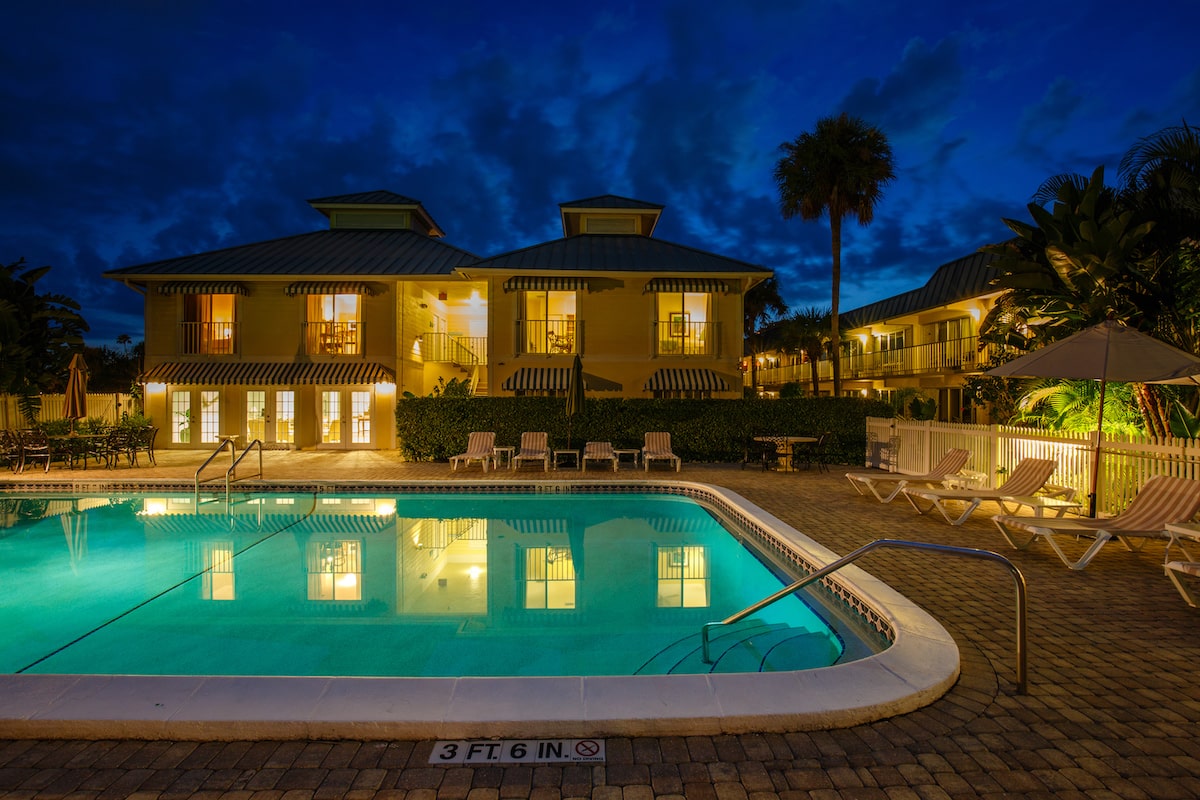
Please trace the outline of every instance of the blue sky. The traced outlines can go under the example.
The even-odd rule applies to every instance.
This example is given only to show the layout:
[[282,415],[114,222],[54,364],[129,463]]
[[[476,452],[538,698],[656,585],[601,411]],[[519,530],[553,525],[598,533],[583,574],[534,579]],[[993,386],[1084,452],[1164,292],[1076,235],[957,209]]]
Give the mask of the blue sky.
[[561,236],[557,203],[611,192],[667,206],[656,236],[772,268],[791,306],[829,305],[829,224],[782,219],[772,174],[781,143],[814,128],[817,119],[846,111],[880,128],[892,142],[898,171],[869,228],[846,228],[841,308],[848,309],[921,285],[937,266],[1009,235],[1002,217],[1028,218],[1024,205],[1045,177],[1104,166],[1112,183],[1121,154],[1140,138],[1185,120],[1200,124],[1200,2],[1027,2],[777,2],[773,0],[590,3],[577,8],[540,2],[336,3],[201,0],[72,2],[46,0],[5,9],[5,46],[0,51],[0,259],[54,267],[42,286],[77,298],[92,329],[89,344],[111,344],[120,333],[142,338],[141,301],[137,293],[99,276],[107,269],[319,229],[327,224],[305,199],[384,188],[421,200],[456,246],[487,256]]

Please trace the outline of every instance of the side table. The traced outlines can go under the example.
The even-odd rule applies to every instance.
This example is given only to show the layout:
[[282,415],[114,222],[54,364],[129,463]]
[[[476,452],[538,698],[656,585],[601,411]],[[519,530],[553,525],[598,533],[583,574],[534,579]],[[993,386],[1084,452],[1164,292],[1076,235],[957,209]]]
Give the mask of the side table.
[[572,462],[572,466],[578,470],[580,466],[580,451],[573,449],[556,449],[552,451],[553,453],[553,469],[558,470],[560,463],[560,457],[565,457]]
[[503,467],[508,468],[511,464],[516,448],[512,446],[499,446],[493,448],[493,466],[497,471]]
[[632,462],[635,468],[639,467],[640,449],[614,449],[614,454],[617,459],[617,465],[619,466],[623,456],[627,456],[631,457]]

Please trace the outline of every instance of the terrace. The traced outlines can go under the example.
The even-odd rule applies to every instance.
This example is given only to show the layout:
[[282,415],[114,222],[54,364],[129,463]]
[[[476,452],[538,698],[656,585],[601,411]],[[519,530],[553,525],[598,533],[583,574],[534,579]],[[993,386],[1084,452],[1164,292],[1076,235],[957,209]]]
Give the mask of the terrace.
[[[451,797],[799,797],[811,792],[824,797],[967,796],[1013,794],[1052,796],[1184,797],[1200,795],[1200,767],[1194,757],[1200,689],[1193,672],[1200,650],[1194,634],[1197,612],[1184,604],[1161,571],[1161,545],[1133,554],[1115,546],[1102,551],[1084,574],[1067,571],[1048,549],[1010,550],[984,514],[956,529],[916,515],[904,504],[883,505],[856,495],[839,474],[762,472],[732,465],[686,463],[681,474],[652,471],[649,479],[685,479],[727,487],[838,552],[846,553],[874,539],[888,537],[995,550],[1013,561],[1029,581],[1029,694],[1017,695],[1013,688],[1011,583],[992,565],[904,551],[874,553],[860,564],[932,613],[954,637],[962,654],[962,677],[949,693],[924,709],[871,724],[829,731],[684,737],[608,738],[606,764],[592,765],[430,766],[430,741],[121,742],[119,731],[97,730],[98,741],[0,741],[0,791],[19,796],[179,796],[199,792],[273,792],[272,796],[373,796],[376,792]],[[363,481],[448,479],[450,467],[442,463],[403,463],[390,451],[312,452],[266,452],[264,474],[272,481],[307,480],[318,474],[352,475]],[[94,481],[189,482],[204,453],[160,452],[157,467],[3,475],[5,487]],[[588,480],[645,478],[646,472],[588,472]],[[552,481],[580,476],[568,470],[545,474]],[[458,470],[456,480],[479,475],[479,470]],[[502,471],[487,478],[509,480]]]

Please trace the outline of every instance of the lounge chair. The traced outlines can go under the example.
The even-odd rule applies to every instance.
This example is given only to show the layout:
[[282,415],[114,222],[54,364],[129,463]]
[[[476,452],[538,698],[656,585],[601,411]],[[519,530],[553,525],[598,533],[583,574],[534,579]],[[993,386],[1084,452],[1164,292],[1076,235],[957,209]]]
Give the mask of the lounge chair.
[[543,471],[548,471],[549,469],[551,455],[548,446],[548,436],[546,432],[523,432],[521,439],[519,451],[512,458],[512,470],[516,471],[523,461],[541,461],[543,465]]
[[[1189,521],[1200,509],[1200,481],[1159,475],[1149,478],[1126,509],[1109,519],[1047,519],[1010,515],[995,515],[993,520],[1006,540],[1016,549],[1024,549],[1038,538],[1043,538],[1070,569],[1083,570],[1106,543],[1116,537],[1131,551],[1139,550],[1150,539],[1169,540],[1166,524]],[[1094,535],[1095,539],[1081,557],[1073,561],[1066,555],[1059,542],[1062,537],[1075,538],[1082,534]]]
[[[905,487],[902,492],[917,512],[923,514],[936,509],[953,525],[960,525],[985,501],[995,502],[1000,505],[1002,512],[1008,513],[1007,503],[1015,505],[1028,505],[1039,502],[1033,499],[1038,492],[1046,490],[1046,483],[1058,465],[1054,459],[1025,458],[1019,462],[1003,485],[997,489],[968,488],[956,489],[942,489]],[[948,501],[964,503],[964,510],[956,517],[952,516],[947,506]],[[1051,492],[1058,495],[1067,493],[1073,497],[1074,491],[1063,487],[1054,487]],[[927,501],[930,505],[923,509],[918,500]]]
[[645,441],[642,451],[642,455],[645,471],[649,471],[651,461],[658,460],[674,464],[676,473],[681,470],[681,459],[673,453],[671,446],[670,432],[646,432]]
[[1183,580],[1184,576],[1190,578],[1200,578],[1200,562],[1188,561],[1172,561],[1164,564],[1164,570],[1182,597],[1190,606],[1195,607],[1199,605],[1194,589]]
[[466,452],[451,457],[450,462],[453,472],[457,469],[458,464],[463,461],[467,467],[473,461],[479,461],[482,467],[482,471],[486,473],[490,462],[494,462],[494,450],[495,432],[472,432],[469,436]]
[[611,462],[613,471],[616,472],[618,465],[617,457],[610,442],[586,442],[581,461],[581,471],[586,471],[586,466],[589,461],[607,461]]
[[897,473],[870,473],[848,472],[846,477],[858,493],[864,496],[868,490],[882,503],[891,502],[907,486],[922,486],[935,487],[939,485],[948,477],[957,473],[964,468],[971,455],[969,450],[958,448],[952,448],[947,451],[939,462],[928,473],[913,475],[904,475]]

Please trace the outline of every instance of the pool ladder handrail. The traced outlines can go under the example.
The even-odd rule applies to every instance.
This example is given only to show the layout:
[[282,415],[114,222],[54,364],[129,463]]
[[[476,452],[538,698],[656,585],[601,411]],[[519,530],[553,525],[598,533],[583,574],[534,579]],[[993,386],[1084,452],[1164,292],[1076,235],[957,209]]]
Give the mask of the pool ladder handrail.
[[1010,560],[995,552],[977,549],[902,540],[880,539],[873,541],[782,589],[766,598],[720,621],[707,623],[701,628],[702,659],[705,664],[712,664],[710,649],[710,630],[715,627],[733,624],[846,566],[871,551],[883,547],[891,547],[926,550],[948,554],[994,561],[1006,566],[1014,578],[1017,604],[1016,633],[1016,674],[1017,694],[1027,694],[1027,661],[1026,648],[1027,636],[1026,625],[1027,615],[1026,584],[1024,576]]
[[206,478],[202,481],[200,476],[204,469],[224,450],[228,447],[231,455],[230,465],[224,474],[225,482],[225,499],[228,507],[230,497],[232,480],[239,480],[232,477],[240,463],[252,450],[257,449],[259,457],[258,470],[257,474],[244,477],[263,477],[263,444],[261,440],[256,439],[249,443],[239,457],[236,451],[236,443],[233,438],[227,437],[221,440],[217,447],[197,470],[195,474],[194,490],[195,502],[199,504],[200,483],[219,479],[220,475]]

